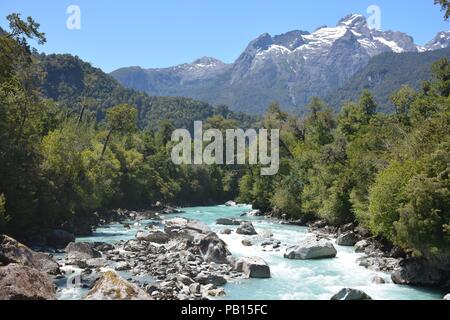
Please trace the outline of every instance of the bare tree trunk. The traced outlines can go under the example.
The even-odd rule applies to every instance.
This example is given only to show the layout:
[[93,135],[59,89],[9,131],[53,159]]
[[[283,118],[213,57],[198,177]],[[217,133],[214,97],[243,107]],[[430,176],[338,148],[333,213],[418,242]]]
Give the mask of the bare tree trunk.
[[109,141],[113,131],[113,129],[109,129],[111,130],[109,131],[105,141],[103,147],[100,159],[102,160],[104,155],[106,151],[107,145]]
[[77,124],[77,128],[78,128],[82,121],[83,116],[85,111],[86,106],[84,105],[83,105],[81,110],[79,116]]

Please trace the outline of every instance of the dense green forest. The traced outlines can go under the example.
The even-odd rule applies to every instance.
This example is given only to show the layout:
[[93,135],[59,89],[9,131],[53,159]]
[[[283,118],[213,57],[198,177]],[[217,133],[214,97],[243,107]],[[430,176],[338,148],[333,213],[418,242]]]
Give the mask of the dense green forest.
[[396,111],[392,114],[379,113],[373,96],[367,91],[363,92],[359,100],[345,104],[337,115],[319,99],[315,99],[309,104],[310,112],[304,119],[298,119],[280,111],[276,105],[272,106],[263,120],[263,125],[268,128],[281,128],[281,138],[284,142],[285,150],[280,172],[275,178],[260,176],[255,168],[250,168],[240,182],[240,200],[266,211],[274,210],[275,214],[306,220],[321,218],[334,226],[356,221],[373,233],[417,254],[431,255],[449,253],[450,241],[450,66],[448,59],[441,59],[432,65],[433,81],[422,83],[422,90],[416,91],[406,85],[390,96]]
[[45,37],[31,18],[24,22],[18,15],[10,15],[11,30],[0,34],[0,230],[23,239],[57,227],[75,231],[78,223],[95,221],[97,212],[120,207],[132,209],[145,208],[158,201],[182,205],[216,203],[235,198],[264,211],[287,218],[309,220],[321,218],[334,226],[356,221],[373,233],[417,254],[432,255],[448,253],[450,242],[450,62],[445,58],[433,63],[431,81],[424,82],[419,90],[404,86],[390,98],[396,111],[391,114],[380,113],[375,98],[366,90],[357,101],[347,103],[340,108],[327,105],[319,99],[313,99],[309,106],[310,111],[303,119],[284,113],[276,103],[272,104],[258,126],[269,129],[281,129],[281,164],[279,174],[273,177],[260,175],[259,167],[175,166],[170,159],[171,146],[170,137],[174,128],[192,126],[193,120],[206,120],[206,126],[218,128],[248,127],[255,119],[231,112],[224,106],[216,108],[193,100],[181,98],[155,98],[123,88],[107,75],[76,58],[68,55],[38,55],[26,44],[29,37],[44,43]]
[[84,107],[86,114],[92,114],[99,121],[104,121],[107,109],[119,104],[125,103],[135,106],[138,111],[138,125],[140,129],[150,126],[155,128],[159,126],[161,119],[169,121],[177,128],[187,128],[191,129],[195,120],[205,120],[216,115],[229,119],[237,120],[242,127],[250,127],[256,119],[248,115],[230,111],[227,106],[220,106],[214,107],[204,102],[182,97],[162,97],[150,96],[144,93],[126,89],[110,76],[78,58],[70,55],[59,55],[55,54],[49,55],[36,55],[36,59],[44,74],[40,90],[43,96],[58,102],[59,106],[71,111],[79,112]]

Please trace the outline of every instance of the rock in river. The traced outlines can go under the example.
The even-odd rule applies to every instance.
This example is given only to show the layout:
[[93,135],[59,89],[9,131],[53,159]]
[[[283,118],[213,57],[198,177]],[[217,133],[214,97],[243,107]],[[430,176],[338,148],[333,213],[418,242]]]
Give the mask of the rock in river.
[[236,232],[237,234],[246,235],[256,235],[257,233],[252,223],[250,222],[241,222],[240,226],[237,228]]
[[136,238],[141,241],[153,242],[154,243],[163,244],[167,243],[170,239],[169,234],[168,236],[165,232],[158,230],[148,230],[150,231],[144,230],[146,231],[138,231],[136,235]]
[[206,234],[212,231],[205,223],[195,220],[190,220],[183,218],[173,218],[175,219],[166,220],[164,230],[169,236],[174,237],[181,237],[185,239],[192,240],[200,234]]
[[6,265],[11,263],[15,263],[29,267],[55,275],[60,273],[59,265],[48,255],[44,253],[35,252],[26,246],[20,243],[14,239],[9,237],[5,235],[0,235],[0,264]]
[[372,298],[364,292],[363,291],[349,288],[345,288],[341,290],[330,299],[333,300],[372,300]]
[[12,263],[0,268],[0,300],[56,300],[55,290],[55,286],[46,273],[43,272],[30,267],[14,263]]
[[216,220],[216,224],[221,225],[232,226],[236,225],[236,226],[240,225],[241,221],[234,219],[225,218],[221,218]]
[[102,275],[102,277],[98,280],[94,286],[89,292],[85,298],[85,300],[152,300],[152,298],[143,290],[136,285],[129,282],[118,276],[115,272],[109,271]]
[[335,248],[332,243],[324,239],[318,240],[312,238],[308,238],[304,240],[298,245],[288,248],[285,253],[283,257],[290,259],[300,259],[302,260],[313,259],[332,258],[336,256],[337,252]]
[[215,286],[222,286],[226,284],[227,280],[222,276],[218,274],[202,272],[196,276],[194,280],[199,283],[203,285],[206,285],[211,284]]
[[432,286],[441,286],[448,278],[448,274],[439,269],[434,265],[433,265],[427,260],[423,258],[410,258],[402,260],[399,264],[399,268],[392,273],[391,276],[392,281],[397,284],[409,285]]
[[270,269],[268,265],[262,258],[256,257],[242,257],[237,260],[234,265],[234,269],[239,272],[241,272],[245,275],[250,278],[270,278],[271,274]]
[[200,253],[204,261],[217,263],[222,264],[227,264],[227,256],[231,254],[228,250],[226,243],[217,236],[217,234],[211,232],[206,235],[202,235],[197,237],[195,241],[195,245],[199,248]]
[[99,258],[101,257],[101,253],[97,250],[95,249],[93,244],[89,243],[77,242],[72,242],[67,246],[65,250],[67,254],[67,259],[70,260],[86,260],[95,258]]
[[354,246],[358,241],[359,240],[357,235],[354,232],[350,231],[348,232],[346,232],[339,235],[336,241],[336,244],[342,246]]

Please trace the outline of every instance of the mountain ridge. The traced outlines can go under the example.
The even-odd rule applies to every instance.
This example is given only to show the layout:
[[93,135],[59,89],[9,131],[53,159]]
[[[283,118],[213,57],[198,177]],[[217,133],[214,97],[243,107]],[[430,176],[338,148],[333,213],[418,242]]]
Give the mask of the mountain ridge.
[[[363,15],[351,14],[339,20],[335,27],[322,26],[312,32],[296,30],[272,36],[266,32],[251,41],[234,63],[227,64],[215,58],[205,57],[189,63],[167,68],[144,69],[122,68],[112,72],[112,76],[126,87],[156,95],[167,96],[183,96],[206,101],[212,104],[228,104],[232,110],[261,114],[272,101],[276,100],[289,111],[301,111],[312,96],[324,97],[340,87],[344,86],[350,78],[368,64],[371,58],[385,52],[401,53],[406,52],[421,52],[447,47],[450,43],[450,32],[441,32],[424,46],[416,45],[412,37],[404,33],[396,31],[381,31],[370,29]],[[201,63],[204,58],[208,63]]]

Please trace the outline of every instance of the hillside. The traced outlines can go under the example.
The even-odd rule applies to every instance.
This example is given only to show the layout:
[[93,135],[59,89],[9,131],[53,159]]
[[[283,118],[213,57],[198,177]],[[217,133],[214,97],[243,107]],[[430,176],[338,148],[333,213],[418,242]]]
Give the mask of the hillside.
[[402,53],[398,54],[392,53],[385,53],[377,56],[371,59],[367,66],[353,76],[346,85],[340,88],[331,94],[325,99],[327,103],[338,111],[344,102],[350,100],[356,100],[364,89],[366,89],[372,92],[380,108],[380,111],[388,111],[392,110],[392,106],[389,101],[390,95],[404,85],[408,85],[416,89],[420,88],[422,81],[431,79],[431,67],[432,63],[442,58],[450,56],[450,48],[419,53]]
[[221,108],[215,108],[208,103],[188,98],[176,97],[160,97],[150,96],[145,93],[125,88],[109,75],[74,56],[53,54],[49,55],[40,54],[39,59],[45,75],[42,87],[42,92],[45,97],[52,99],[72,110],[79,110],[82,105],[86,106],[88,111],[94,114],[99,121],[105,117],[105,111],[109,108],[122,103],[128,103],[137,107],[139,114],[139,123],[140,127],[150,126],[154,127],[158,125],[161,120],[170,120],[175,127],[191,128],[195,120],[204,120],[218,113],[228,118],[238,120],[242,126],[248,126],[255,120],[251,117],[240,113],[232,112],[222,106]]

